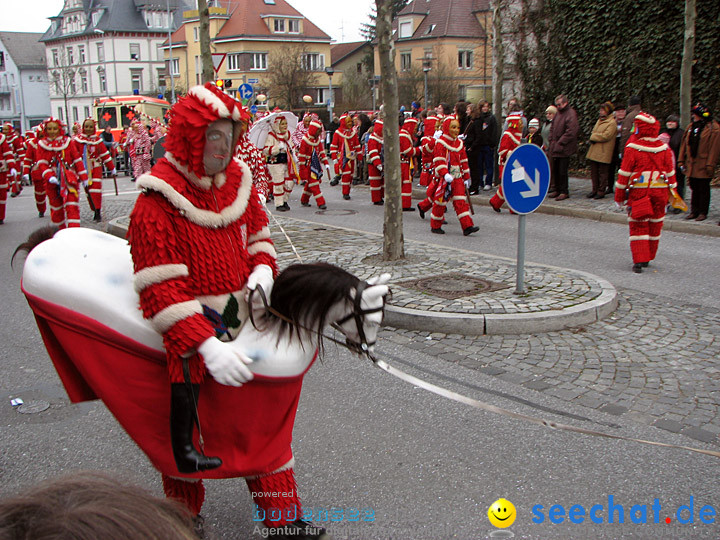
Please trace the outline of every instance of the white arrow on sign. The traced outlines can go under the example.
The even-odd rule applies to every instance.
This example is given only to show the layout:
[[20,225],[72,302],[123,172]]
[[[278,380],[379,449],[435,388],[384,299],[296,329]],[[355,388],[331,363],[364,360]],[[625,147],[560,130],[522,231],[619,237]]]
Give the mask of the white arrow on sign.
[[531,190],[520,192],[520,195],[524,198],[540,196],[540,173],[536,168],[535,173],[535,182],[531,178],[520,164],[518,160],[513,161],[513,170],[511,179],[513,183],[519,181],[524,181]]

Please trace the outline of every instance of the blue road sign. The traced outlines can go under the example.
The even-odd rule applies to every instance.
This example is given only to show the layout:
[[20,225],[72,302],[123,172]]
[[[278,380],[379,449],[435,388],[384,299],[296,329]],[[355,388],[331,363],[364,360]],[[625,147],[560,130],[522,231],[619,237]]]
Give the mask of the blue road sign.
[[250,84],[244,83],[244,84],[240,85],[238,89],[238,93],[243,100],[246,100],[251,98],[253,94],[254,93],[253,88]]
[[249,78],[248,81],[249,84],[257,84],[259,83],[259,79],[255,78]]
[[540,147],[533,144],[522,144],[513,151],[508,158],[505,165],[502,178],[502,186],[506,201],[511,209],[519,214],[528,214],[534,212],[540,205],[547,194],[550,181],[550,167],[547,157]]
[[257,106],[256,105],[252,105],[250,108],[251,115],[252,114],[256,114],[258,110]]

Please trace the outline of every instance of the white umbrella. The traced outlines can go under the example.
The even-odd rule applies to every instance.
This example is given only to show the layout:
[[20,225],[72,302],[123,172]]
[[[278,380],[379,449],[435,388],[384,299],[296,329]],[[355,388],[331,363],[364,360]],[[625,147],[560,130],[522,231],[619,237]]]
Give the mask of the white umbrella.
[[254,123],[249,132],[248,135],[250,142],[258,148],[261,149],[265,146],[266,138],[271,129],[273,124],[278,116],[284,116],[288,124],[288,131],[292,134],[295,130],[297,126],[298,120],[297,116],[290,112],[275,112],[261,118]]

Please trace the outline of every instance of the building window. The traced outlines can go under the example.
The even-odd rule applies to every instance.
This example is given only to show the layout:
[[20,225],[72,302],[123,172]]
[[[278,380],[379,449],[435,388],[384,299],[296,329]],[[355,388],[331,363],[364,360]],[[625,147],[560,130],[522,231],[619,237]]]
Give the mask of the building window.
[[300,31],[299,26],[300,28],[300,21],[297,19],[292,19],[288,20],[288,32],[291,33],[299,33]]
[[316,99],[315,104],[320,105],[320,104],[324,104],[326,103],[329,90],[328,88],[317,88],[316,91],[316,96],[315,94]]
[[68,74],[69,80],[69,86],[68,84],[69,90],[68,95],[72,96],[73,95],[77,93],[77,88],[76,84],[75,75],[74,73],[70,73]]
[[51,53],[52,55],[52,66],[56,68],[59,64],[59,54],[57,49],[52,49]]
[[98,62],[105,62],[104,45],[103,43],[97,43],[97,50]]
[[5,63],[4,52],[0,51],[0,71],[5,71]]
[[100,72],[99,75],[100,86],[100,90],[102,93],[106,93],[107,91],[106,79],[105,74],[104,72]]
[[67,47],[66,51],[67,57],[67,65],[70,66],[74,65],[74,55],[73,50],[71,47]]
[[139,61],[140,59],[140,45],[135,43],[131,43],[129,46],[130,52],[130,59],[132,60]]
[[459,50],[458,53],[458,69],[472,69],[473,65],[473,50]]
[[202,65],[199,54],[194,57],[195,63],[195,76],[196,80],[195,84],[200,85],[201,83]]
[[275,33],[284,33],[285,31],[285,20],[283,19],[274,19],[274,29]]
[[131,70],[131,88],[133,92],[136,90],[139,92],[142,92],[142,70]]
[[325,69],[324,61],[324,55],[316,53],[311,53],[302,55],[302,65],[305,70],[312,71],[320,71]]
[[408,38],[412,37],[412,20],[408,21],[401,21],[399,24],[399,38]]
[[87,63],[86,62],[85,48],[81,46],[78,50],[79,62],[81,64]]
[[84,117],[85,119],[90,118],[90,107],[86,106],[84,108]]
[[174,57],[170,63],[170,72],[172,77],[178,77],[180,74],[179,59]]
[[197,27],[193,27],[193,31],[194,41],[197,42],[199,41],[199,37],[200,33],[199,31],[199,27],[195,26]]
[[87,94],[89,92],[88,87],[88,81],[87,74],[85,73],[81,73],[80,75],[81,87],[81,91],[83,94]]
[[241,71],[241,53],[231,53],[233,54],[228,54],[226,58],[227,62],[227,71]]
[[162,88],[167,86],[166,81],[166,72],[164,68],[157,68],[157,72],[158,88]]
[[73,122],[79,122],[79,116],[78,107],[76,106],[74,106],[72,110],[73,112]]
[[401,71],[407,71],[411,69],[411,52],[407,52],[405,53],[400,53],[400,57]]
[[356,65],[356,70],[358,74],[361,74],[362,72],[362,62],[358,62]]
[[59,120],[64,122],[63,108],[62,107],[58,107],[57,112],[58,110],[58,114],[57,117]]
[[267,70],[267,61],[268,53],[252,53],[251,58],[251,70]]

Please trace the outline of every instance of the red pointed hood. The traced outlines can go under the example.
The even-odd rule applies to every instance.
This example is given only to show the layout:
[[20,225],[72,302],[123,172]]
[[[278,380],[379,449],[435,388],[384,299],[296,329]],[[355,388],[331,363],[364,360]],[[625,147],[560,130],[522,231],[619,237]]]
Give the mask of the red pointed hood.
[[431,115],[424,120],[424,136],[428,136],[432,137],[435,133],[438,119],[437,116]]
[[401,130],[405,131],[413,136],[417,127],[418,121],[415,117],[408,117],[404,122],[401,128]]

